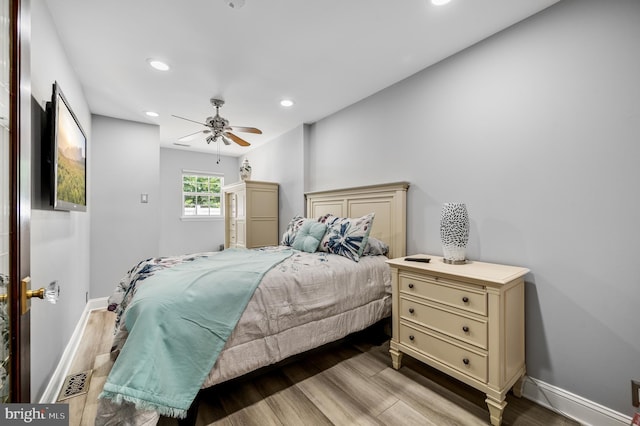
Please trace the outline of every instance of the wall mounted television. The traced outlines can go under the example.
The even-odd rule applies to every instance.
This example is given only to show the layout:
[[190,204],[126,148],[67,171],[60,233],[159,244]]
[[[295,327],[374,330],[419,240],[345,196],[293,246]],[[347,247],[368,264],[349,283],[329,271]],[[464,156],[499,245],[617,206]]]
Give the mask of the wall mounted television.
[[87,211],[87,168],[86,160],[87,140],[86,135],[62,91],[59,85],[56,81],[53,85],[53,91],[51,101],[47,103],[47,113],[50,141],[50,158],[51,200],[54,210],[72,211]]

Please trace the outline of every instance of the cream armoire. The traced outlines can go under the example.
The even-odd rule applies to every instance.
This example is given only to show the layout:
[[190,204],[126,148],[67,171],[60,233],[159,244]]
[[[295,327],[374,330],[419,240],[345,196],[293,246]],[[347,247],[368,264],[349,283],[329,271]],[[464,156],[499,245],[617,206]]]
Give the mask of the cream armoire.
[[246,180],[222,187],[224,201],[225,223],[225,248],[250,248],[279,245],[278,225],[278,183]]

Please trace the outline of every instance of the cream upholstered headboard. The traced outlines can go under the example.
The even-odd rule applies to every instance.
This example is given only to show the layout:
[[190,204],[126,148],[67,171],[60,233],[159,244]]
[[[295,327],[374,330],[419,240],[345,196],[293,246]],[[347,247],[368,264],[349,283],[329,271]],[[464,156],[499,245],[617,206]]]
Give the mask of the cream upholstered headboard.
[[306,217],[317,218],[325,214],[332,214],[336,216],[355,218],[374,212],[375,216],[372,229],[370,235],[389,244],[389,258],[401,257],[406,255],[406,193],[409,187],[409,183],[405,182],[392,183],[343,189],[305,193],[306,201]]

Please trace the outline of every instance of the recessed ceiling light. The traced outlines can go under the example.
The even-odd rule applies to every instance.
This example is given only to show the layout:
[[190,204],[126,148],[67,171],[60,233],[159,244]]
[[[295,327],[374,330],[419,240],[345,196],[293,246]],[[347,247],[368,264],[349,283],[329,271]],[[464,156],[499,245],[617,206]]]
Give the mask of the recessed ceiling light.
[[289,107],[293,106],[294,102],[292,100],[288,99],[284,99],[280,101],[280,105],[284,107]]
[[450,2],[450,0],[431,0],[431,3],[434,5],[441,6],[439,5],[444,5]]
[[152,59],[148,59],[148,62],[150,66],[157,70],[163,71],[167,71],[170,69],[169,65],[164,62],[158,60]]
[[152,111],[146,111],[145,114],[150,117],[157,117],[160,115],[156,112]]
[[238,9],[244,6],[245,2],[245,0],[225,0],[225,4],[226,2],[228,6],[232,8]]

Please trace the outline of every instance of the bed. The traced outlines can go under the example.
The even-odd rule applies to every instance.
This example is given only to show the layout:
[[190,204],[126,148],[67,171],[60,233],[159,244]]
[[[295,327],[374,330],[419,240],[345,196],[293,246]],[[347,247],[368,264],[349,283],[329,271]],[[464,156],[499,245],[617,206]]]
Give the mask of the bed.
[[[118,357],[109,377],[130,374],[121,372],[133,363],[118,365],[126,352],[131,360],[135,344],[127,329],[135,308],[158,283],[157,279],[162,274],[211,262],[222,262],[223,257],[250,256],[252,260],[243,264],[250,269],[265,257],[270,259],[260,274],[252,270],[248,275],[259,277],[257,285],[240,311],[239,318],[227,337],[212,347],[217,350],[213,367],[199,361],[196,365],[203,373],[190,381],[198,381],[196,391],[240,376],[339,339],[368,327],[389,316],[391,312],[391,277],[385,259],[404,256],[406,244],[406,182],[354,188],[306,193],[306,216],[292,218],[279,246],[256,249],[240,253],[228,249],[222,252],[193,254],[171,258],[148,259],[135,266],[123,279],[110,299],[110,308],[118,312],[117,331],[114,340],[113,354]],[[161,414],[181,418],[187,414],[183,407],[175,410],[133,401],[118,394],[119,383],[113,384],[108,380],[99,402],[96,425],[125,424],[156,424]],[[196,346],[193,342],[179,343],[191,353],[210,351],[208,339],[199,338]],[[356,247],[347,246],[344,236],[335,232],[350,229]],[[163,357],[161,349],[153,349],[154,364],[165,365],[154,359]],[[163,339],[147,332],[143,333],[152,344]],[[172,374],[172,368],[162,368],[163,375]],[[319,239],[319,224],[327,227]],[[180,362],[168,358],[170,363],[183,364],[182,357]],[[141,368],[152,364],[147,359]],[[341,240],[340,245],[332,245],[334,241]],[[215,276],[225,276],[217,270]],[[160,324],[156,329],[169,327]],[[199,323],[195,334],[202,328]],[[314,250],[314,237],[318,244]],[[147,348],[146,343],[137,347]]]

